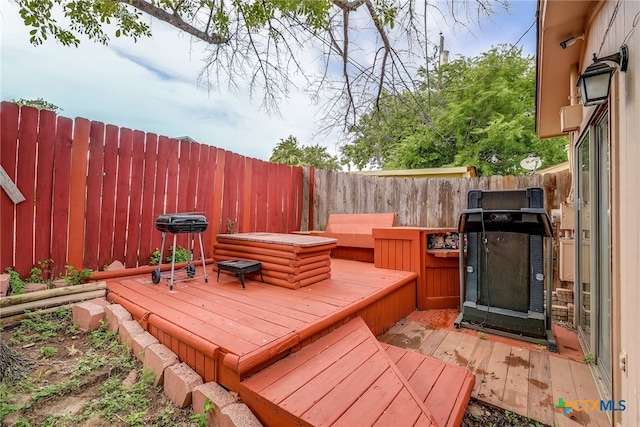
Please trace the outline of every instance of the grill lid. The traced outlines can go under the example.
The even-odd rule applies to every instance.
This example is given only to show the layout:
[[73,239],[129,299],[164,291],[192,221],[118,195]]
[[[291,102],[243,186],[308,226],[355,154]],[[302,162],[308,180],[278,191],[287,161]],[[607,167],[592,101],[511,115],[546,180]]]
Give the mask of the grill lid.
[[206,217],[202,215],[190,214],[164,214],[157,217],[155,223],[157,230],[176,234],[178,233],[201,232],[205,231],[209,225]]

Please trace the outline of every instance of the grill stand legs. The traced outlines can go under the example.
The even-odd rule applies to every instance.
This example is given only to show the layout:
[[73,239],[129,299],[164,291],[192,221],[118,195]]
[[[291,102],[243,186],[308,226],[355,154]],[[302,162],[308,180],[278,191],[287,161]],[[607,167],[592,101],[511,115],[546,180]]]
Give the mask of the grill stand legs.
[[[162,232],[162,239],[160,255],[157,270],[152,272],[152,282],[155,284],[159,283],[161,278],[161,272],[162,260],[164,252],[166,237],[166,232]],[[170,291],[173,291],[173,287],[175,268],[175,257],[177,234],[179,233],[173,233],[173,241],[171,261],[171,269],[169,283],[169,287]],[[208,283],[208,275],[205,261],[203,248],[202,233],[197,233],[200,247],[200,257],[204,275],[205,283]],[[188,231],[187,236],[188,246],[187,250],[191,257],[194,255],[195,243],[192,235]],[[193,264],[193,259],[189,259],[186,266],[187,276],[191,278],[195,276],[195,267]]]

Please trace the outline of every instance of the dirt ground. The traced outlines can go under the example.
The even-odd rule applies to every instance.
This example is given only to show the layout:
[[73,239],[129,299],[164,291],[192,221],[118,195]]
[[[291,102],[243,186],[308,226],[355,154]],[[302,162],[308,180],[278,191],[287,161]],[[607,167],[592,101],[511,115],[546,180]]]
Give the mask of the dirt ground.
[[0,387],[0,425],[6,426],[198,426],[197,422],[191,420],[192,413],[190,409],[180,409],[167,399],[160,387],[154,387],[151,381],[143,373],[141,363],[129,355],[125,347],[119,344],[115,336],[104,331],[92,334],[80,332],[72,325],[70,311],[64,315],[36,318],[34,323],[48,326],[36,331],[31,325],[8,328],[2,331],[1,339],[22,358],[27,376],[9,388],[4,382]]
[[[144,374],[140,362],[130,357],[125,348],[117,342],[115,337],[104,330],[91,333],[82,333],[72,324],[70,310],[53,315],[40,317],[34,316],[22,325],[4,329],[1,334],[2,341],[10,347],[22,360],[25,377],[10,387],[4,381],[0,386],[0,426],[106,426],[198,426],[201,418],[193,414],[190,409],[179,409],[168,400],[160,387],[155,387]],[[479,426],[541,426],[535,422],[472,400],[468,406],[462,426],[466,427]]]

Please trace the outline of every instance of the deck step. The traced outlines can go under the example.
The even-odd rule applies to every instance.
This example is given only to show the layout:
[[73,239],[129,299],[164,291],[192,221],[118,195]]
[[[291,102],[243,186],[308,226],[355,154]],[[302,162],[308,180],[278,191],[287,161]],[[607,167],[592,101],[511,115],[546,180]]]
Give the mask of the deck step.
[[[465,408],[473,383],[473,374],[469,378],[460,374],[459,368],[451,370],[449,364],[437,361],[427,363],[423,355],[410,373],[407,369],[409,360],[414,356],[395,351],[390,346],[378,342],[362,318],[358,317],[299,351],[257,373],[240,384],[240,394],[243,399],[265,425],[291,426],[358,425],[386,426],[391,425],[422,426],[440,426],[449,425],[458,419],[458,414],[451,411]],[[429,408],[430,404],[449,408],[449,413],[445,415],[442,408]],[[471,381],[471,388],[456,383],[460,381]],[[445,381],[457,384],[444,386]],[[435,378],[429,370],[435,368]],[[394,358],[400,362],[397,367]]]
[[423,401],[425,405],[431,412],[439,426],[460,426],[475,383],[475,375],[465,368],[438,360],[434,358],[412,351],[393,346],[385,343],[381,344],[411,386]]

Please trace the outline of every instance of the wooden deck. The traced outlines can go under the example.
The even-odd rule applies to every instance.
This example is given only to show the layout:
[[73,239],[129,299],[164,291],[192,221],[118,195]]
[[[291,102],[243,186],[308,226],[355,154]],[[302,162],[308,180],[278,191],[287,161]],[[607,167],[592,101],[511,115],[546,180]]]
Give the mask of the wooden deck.
[[606,413],[598,410],[576,411],[568,416],[554,406],[561,397],[566,401],[581,399],[597,401],[601,399],[588,366],[582,360],[582,354],[575,334],[554,325],[554,330],[559,346],[559,353],[548,352],[544,347],[465,329],[456,330],[452,325],[458,310],[431,310],[427,311],[416,311],[379,338],[383,342],[433,357],[442,361],[465,367],[475,374],[476,380],[471,396],[479,401],[532,418],[544,424],[561,427],[566,426],[611,426]]
[[[445,426],[438,423],[417,393],[370,331],[362,319],[358,317],[331,333],[296,353],[280,361],[242,382],[241,393],[243,400],[254,410],[265,425],[284,426],[306,425],[311,426],[386,426],[393,425],[416,426]],[[438,376],[426,375],[430,379]]]
[[246,290],[240,289],[239,279],[223,273],[217,283],[215,274],[209,273],[209,284],[201,277],[174,283],[174,290],[170,292],[164,280],[156,285],[151,283],[150,275],[115,278],[107,280],[108,299],[122,305],[147,330],[173,351],[207,381],[215,381],[232,390],[237,391],[241,380],[289,354],[316,340],[357,316],[361,316],[375,335],[381,334],[415,310],[416,273],[375,268],[373,264],[335,259],[331,261],[332,278],[295,290],[248,280]]

